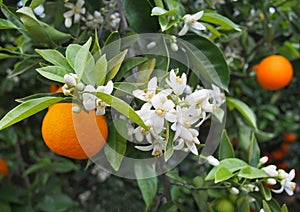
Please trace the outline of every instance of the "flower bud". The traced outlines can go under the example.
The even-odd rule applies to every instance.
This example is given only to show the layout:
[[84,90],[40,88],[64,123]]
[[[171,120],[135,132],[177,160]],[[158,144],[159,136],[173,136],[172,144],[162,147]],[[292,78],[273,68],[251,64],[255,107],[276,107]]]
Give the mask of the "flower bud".
[[268,165],[270,166],[264,167],[262,169],[265,173],[271,177],[277,177],[278,175],[278,171],[276,169],[278,168],[274,165]]
[[259,163],[262,164],[263,164],[267,163],[268,159],[268,158],[269,157],[265,156],[261,158],[260,157]]
[[267,184],[272,185],[274,185],[278,182],[273,178],[268,178],[266,181]]
[[239,190],[235,187],[231,187],[233,188],[229,188],[231,189],[229,190],[231,194],[236,195],[240,194],[239,193]]
[[178,50],[179,49],[177,44],[175,43],[171,43],[171,49],[173,52],[177,52]]
[[208,156],[207,159],[208,163],[212,165],[213,166],[218,166],[219,164],[219,160],[217,159],[213,156]]
[[148,51],[149,50],[155,47],[156,47],[156,42],[153,41],[153,42],[148,43],[147,46]]
[[73,75],[69,74],[65,74],[64,76],[64,80],[65,84],[69,87],[67,88],[71,88],[75,86],[76,86],[77,83],[75,77]]
[[80,113],[81,112],[81,108],[78,106],[73,106],[72,108],[72,112],[76,113]]
[[78,91],[83,91],[85,87],[83,83],[79,82],[75,87]]

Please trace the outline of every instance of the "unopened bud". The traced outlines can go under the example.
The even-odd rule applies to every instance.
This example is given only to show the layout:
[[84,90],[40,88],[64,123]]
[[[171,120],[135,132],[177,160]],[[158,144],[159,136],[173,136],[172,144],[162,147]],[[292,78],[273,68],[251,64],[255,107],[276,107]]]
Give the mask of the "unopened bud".
[[267,184],[271,185],[275,185],[277,183],[275,179],[273,178],[268,178],[266,181]]
[[86,86],[82,83],[80,82],[74,87],[79,91],[83,91],[85,87]]
[[149,50],[155,47],[156,47],[156,42],[152,41],[154,42],[149,42],[151,43],[147,44],[147,49]]
[[230,193],[234,195],[238,195],[239,194],[239,190],[235,187],[233,187],[229,190],[230,192]]
[[262,164],[263,164],[267,163],[268,159],[268,158],[269,157],[265,156],[261,158],[260,157],[259,163]]
[[171,49],[173,52],[177,52],[178,50],[179,49],[177,44],[175,43],[171,43]]
[[66,85],[70,88],[74,87],[74,85],[75,87],[77,83],[75,77],[70,74],[65,74],[64,77],[64,81]]
[[72,108],[72,112],[76,113],[80,113],[81,112],[81,108],[78,106],[73,106]]
[[207,159],[208,163],[212,165],[213,166],[218,166],[219,164],[219,160],[217,159],[213,156],[208,156]]
[[276,169],[278,168],[274,165],[270,165],[261,169],[269,176],[272,177],[277,177],[278,175],[278,171]]
[[67,96],[71,95],[71,91],[69,90],[67,85],[66,84],[62,87],[62,91],[65,96]]

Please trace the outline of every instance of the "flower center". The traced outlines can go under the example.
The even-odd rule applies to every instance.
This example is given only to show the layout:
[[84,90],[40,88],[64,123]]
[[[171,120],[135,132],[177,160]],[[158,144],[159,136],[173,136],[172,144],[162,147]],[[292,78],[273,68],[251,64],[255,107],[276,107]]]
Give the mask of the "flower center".
[[183,83],[183,79],[177,76],[176,78],[176,82],[177,82],[181,84]]
[[155,111],[158,116],[164,116],[166,112],[164,108],[160,107],[158,107]]
[[185,120],[184,123],[183,123],[185,128],[190,128],[191,124],[189,120]]

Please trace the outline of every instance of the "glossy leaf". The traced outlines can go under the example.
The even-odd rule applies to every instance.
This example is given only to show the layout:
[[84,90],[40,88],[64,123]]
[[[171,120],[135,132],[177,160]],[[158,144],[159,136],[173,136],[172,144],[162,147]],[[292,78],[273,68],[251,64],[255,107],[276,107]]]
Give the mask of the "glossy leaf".
[[260,156],[260,149],[259,147],[256,139],[254,133],[252,133],[251,138],[249,150],[248,155],[248,163],[252,166],[257,166],[259,162]]
[[127,53],[127,50],[125,50],[123,51],[114,57],[110,60],[108,62],[108,66],[107,70],[108,70],[106,81],[107,82],[111,80],[115,77],[118,72],[125,57]]
[[85,67],[86,69],[86,64],[87,64],[90,57],[88,56],[92,53],[89,52],[89,49],[91,45],[92,40],[90,37],[89,39],[79,50],[76,55],[74,62],[74,69],[76,74],[78,75],[79,79],[81,79],[84,73]]
[[229,109],[230,110],[237,109],[241,114],[251,125],[252,126],[256,129],[257,129],[256,117],[252,109],[247,105],[243,102],[237,99],[231,97],[227,97],[226,99],[227,105]]
[[183,42],[177,41],[180,45],[182,45],[185,50],[190,62],[190,67],[193,67],[192,71],[196,74],[197,77],[201,79],[204,78],[208,82],[216,85],[225,90],[228,90],[229,78],[229,69],[224,57],[220,49],[216,45],[206,38],[199,36],[191,35],[187,35],[182,38],[188,42],[192,45],[189,45]]
[[240,170],[240,173],[239,171],[238,176],[244,178],[249,179],[264,178],[269,176],[262,170],[251,166],[248,166]]
[[70,72],[73,72],[72,69],[69,64],[67,60],[59,51],[51,49],[36,49],[35,51],[44,59],[54,65],[57,66],[63,67]]
[[118,171],[122,162],[124,155],[126,151],[126,140],[128,132],[127,125],[126,121],[119,119],[120,120],[115,120],[109,127],[109,136],[107,140],[107,144],[106,144],[104,149],[107,160],[115,171]]
[[271,190],[263,185],[261,182],[259,185],[260,192],[264,197],[264,199],[268,201],[272,199],[272,197]]
[[217,183],[227,180],[234,176],[234,174],[226,168],[225,167],[221,167],[218,169],[217,170],[215,174],[215,181],[213,182]]
[[76,44],[72,44],[68,45],[68,46],[66,50],[66,58],[68,62],[68,63],[74,70],[74,67],[76,55],[80,49],[81,47],[80,45]]
[[0,18],[0,30],[7,29],[16,29],[17,28],[14,24],[7,20],[3,19]]
[[229,138],[226,130],[224,130],[222,134],[222,135],[219,147],[218,155],[218,159],[221,160],[228,158],[234,158],[235,156],[233,147],[231,142]]
[[64,42],[70,39],[72,35],[65,33],[61,32],[57,30],[49,25],[38,20],[35,16],[31,8],[29,7],[23,7],[16,11],[20,16],[21,20],[29,34],[33,37],[32,38],[40,42],[48,44],[52,44],[54,42]]
[[35,114],[45,109],[53,104],[57,103],[63,100],[63,98],[59,97],[41,97],[43,98],[32,99],[22,103],[7,113],[0,121],[0,130],[2,130],[12,125],[29,117],[30,116]]
[[234,173],[234,172],[244,168],[249,166],[248,165],[246,162],[245,162],[237,158],[228,158],[228,159],[221,160],[219,165],[212,168],[212,169],[207,175],[205,179],[206,180],[211,180],[215,179],[215,175],[217,171],[220,167],[223,167],[227,169],[231,172]]
[[148,209],[150,206],[153,200],[156,195],[158,185],[158,181],[156,176],[148,178],[145,177],[150,173],[152,176],[154,171],[154,170],[141,162],[135,164],[135,172],[137,179],[138,185],[141,192],[146,205],[146,209]]
[[104,54],[97,60],[95,65],[94,74],[95,81],[97,86],[103,85],[103,83],[104,83],[107,71],[107,66],[108,66],[106,58],[106,55]]
[[104,93],[100,92],[96,92],[95,94],[97,97],[101,99],[108,104],[113,108],[127,117],[140,126],[146,129],[148,129],[148,128],[143,121],[135,111],[132,107],[122,100],[114,96]]
[[220,29],[227,30],[233,29],[237,31],[241,31],[240,27],[229,19],[224,16],[221,15],[216,13],[212,13],[204,12],[203,16],[201,17],[201,21],[203,21],[214,24],[219,25],[220,25]]
[[64,80],[64,75],[69,73],[65,68],[57,66],[47,66],[40,68],[36,69],[37,72],[46,78],[50,80],[56,81],[58,82],[65,83]]
[[272,212],[272,211],[268,204],[265,200],[261,201],[263,202],[263,208],[264,212]]

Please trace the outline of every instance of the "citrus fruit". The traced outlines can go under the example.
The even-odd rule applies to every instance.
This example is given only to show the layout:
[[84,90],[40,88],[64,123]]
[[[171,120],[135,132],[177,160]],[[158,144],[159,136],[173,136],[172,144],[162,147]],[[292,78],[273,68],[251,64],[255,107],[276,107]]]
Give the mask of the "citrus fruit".
[[295,141],[296,139],[296,138],[295,134],[288,132],[284,135],[283,140],[285,141],[283,142],[291,143]]
[[234,212],[235,208],[234,210],[234,204],[229,200],[224,198],[224,199],[219,200],[216,206],[217,211],[220,212]]
[[259,64],[254,66],[253,68],[256,72],[256,77],[259,84],[264,88],[268,90],[277,90],[283,88],[289,84],[292,79],[293,75],[293,68],[290,62],[284,57],[280,55],[272,55],[263,59]]
[[2,175],[4,179],[7,175],[8,173],[8,168],[5,161],[2,159],[0,159],[0,172]]
[[93,156],[99,152],[105,144],[108,134],[107,123],[104,116],[97,116],[94,110],[87,112],[83,111],[76,113],[72,112],[73,103],[57,103],[48,108],[48,111],[45,116],[42,123],[42,136],[45,143],[51,150],[57,154],[74,159],[85,159]]

